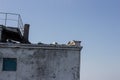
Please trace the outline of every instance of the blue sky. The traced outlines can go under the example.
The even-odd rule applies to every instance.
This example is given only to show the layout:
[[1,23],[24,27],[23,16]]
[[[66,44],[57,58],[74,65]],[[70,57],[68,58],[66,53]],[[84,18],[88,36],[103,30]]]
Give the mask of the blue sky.
[[30,41],[34,43],[42,42],[45,43],[51,43],[55,41],[62,44],[62,43],[66,43],[71,40],[78,40],[82,41],[83,48],[81,56],[82,56],[81,67],[81,80],[120,80],[120,39],[119,34],[120,36],[120,0],[11,0],[0,0],[0,12],[6,12],[17,13],[21,14],[24,23],[28,23],[31,25],[30,30]]

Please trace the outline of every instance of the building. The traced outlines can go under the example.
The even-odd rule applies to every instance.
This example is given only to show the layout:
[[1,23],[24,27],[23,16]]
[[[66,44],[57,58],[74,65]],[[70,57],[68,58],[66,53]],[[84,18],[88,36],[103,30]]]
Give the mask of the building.
[[[80,80],[80,54],[82,47],[80,44],[82,42],[78,41],[71,41],[67,43],[69,44],[56,44],[58,43],[52,44],[45,44],[41,43],[37,44],[31,44],[28,39],[28,30],[25,37],[24,32],[21,38],[17,39],[18,37],[13,38],[8,36],[4,39],[2,38],[7,34],[2,34],[3,30],[4,31],[2,27],[1,26],[1,34],[0,36],[3,36],[3,37],[1,37],[0,48],[0,80]],[[12,32],[15,32],[15,29],[10,28],[11,32],[9,34]],[[7,26],[5,26],[8,31]],[[19,29],[18,27],[17,29]]]

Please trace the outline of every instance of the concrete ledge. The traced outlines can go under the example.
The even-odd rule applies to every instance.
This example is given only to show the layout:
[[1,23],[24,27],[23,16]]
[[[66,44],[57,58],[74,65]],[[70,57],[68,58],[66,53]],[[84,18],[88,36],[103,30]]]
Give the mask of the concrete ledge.
[[53,44],[21,44],[7,43],[0,43],[0,48],[6,48],[4,47],[9,48],[9,47],[12,48],[28,48],[26,49],[31,48],[47,49],[64,49],[77,50],[81,50],[82,48],[82,46],[66,45],[60,44],[55,45]]

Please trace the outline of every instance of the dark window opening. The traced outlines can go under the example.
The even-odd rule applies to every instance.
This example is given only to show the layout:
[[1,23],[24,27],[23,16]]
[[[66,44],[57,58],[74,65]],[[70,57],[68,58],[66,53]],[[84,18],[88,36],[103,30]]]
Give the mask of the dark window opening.
[[16,71],[17,67],[17,59],[15,58],[3,58],[3,71]]

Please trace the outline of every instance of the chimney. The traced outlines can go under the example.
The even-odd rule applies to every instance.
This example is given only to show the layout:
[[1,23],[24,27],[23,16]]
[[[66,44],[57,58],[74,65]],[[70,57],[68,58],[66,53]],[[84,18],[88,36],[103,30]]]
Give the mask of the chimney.
[[30,25],[29,24],[25,24],[24,27],[24,34],[23,34],[25,41],[27,41],[28,43],[29,39],[28,41],[29,37],[29,29]]

